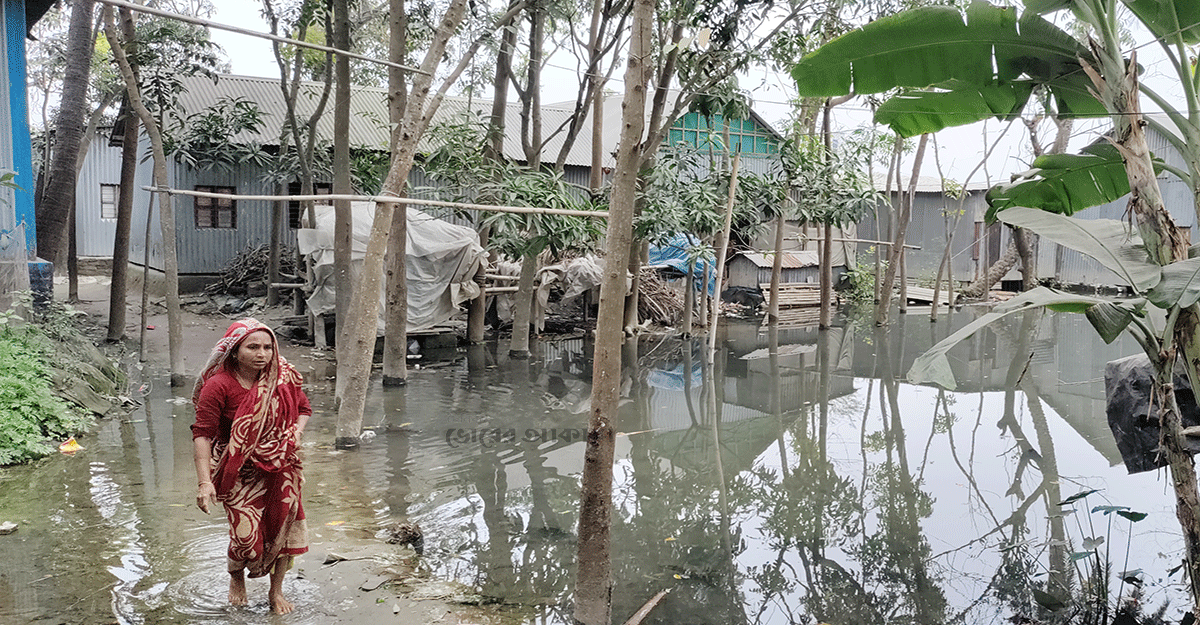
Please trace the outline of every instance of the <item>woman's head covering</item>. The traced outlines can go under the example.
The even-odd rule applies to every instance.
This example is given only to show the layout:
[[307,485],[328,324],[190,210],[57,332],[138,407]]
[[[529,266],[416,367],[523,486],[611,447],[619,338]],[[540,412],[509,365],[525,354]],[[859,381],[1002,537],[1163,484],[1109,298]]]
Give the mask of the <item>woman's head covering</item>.
[[282,367],[286,362],[279,354],[277,337],[271,328],[254,318],[245,318],[234,322],[229,326],[224,335],[215,345],[208,358],[196,381],[192,395],[192,399],[194,403],[198,400],[202,386],[214,375],[223,368],[230,367],[232,360],[236,358],[238,348],[243,340],[251,333],[262,330],[270,334],[272,340],[276,347],[272,362],[264,371],[264,375],[278,375]]

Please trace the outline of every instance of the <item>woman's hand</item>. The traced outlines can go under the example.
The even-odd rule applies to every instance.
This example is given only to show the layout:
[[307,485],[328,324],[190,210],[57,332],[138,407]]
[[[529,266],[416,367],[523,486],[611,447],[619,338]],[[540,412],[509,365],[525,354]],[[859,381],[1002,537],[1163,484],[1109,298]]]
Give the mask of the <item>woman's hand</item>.
[[197,507],[206,514],[210,514],[210,506],[215,506],[216,498],[215,486],[211,482],[206,481],[198,483],[197,502]]

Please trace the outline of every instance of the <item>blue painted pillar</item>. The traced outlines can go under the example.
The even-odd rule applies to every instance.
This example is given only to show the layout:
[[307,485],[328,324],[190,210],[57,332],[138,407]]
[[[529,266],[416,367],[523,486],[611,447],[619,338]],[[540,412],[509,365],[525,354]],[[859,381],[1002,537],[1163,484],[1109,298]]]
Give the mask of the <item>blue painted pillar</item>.
[[14,208],[16,224],[24,226],[30,275],[30,285],[37,299],[49,299],[53,293],[53,265],[37,257],[35,207],[34,202],[35,176],[33,165],[27,98],[26,48],[25,43],[27,30],[24,0],[4,0],[6,54],[8,65],[9,88],[8,92],[12,143],[12,167],[15,172]]
[[26,50],[25,46],[26,32],[25,8],[23,0],[4,0],[4,11],[6,32],[9,85],[9,103],[13,157],[13,168],[16,173],[15,208],[16,224],[24,222],[28,254],[31,259],[37,257],[34,203],[33,191],[35,187],[27,99]]

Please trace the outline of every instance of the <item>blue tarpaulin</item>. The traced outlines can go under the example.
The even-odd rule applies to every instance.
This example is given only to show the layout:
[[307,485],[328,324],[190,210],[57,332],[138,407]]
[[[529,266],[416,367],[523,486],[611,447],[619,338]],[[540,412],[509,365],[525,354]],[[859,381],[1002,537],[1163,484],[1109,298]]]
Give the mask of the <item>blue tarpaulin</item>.
[[[679,234],[671,238],[666,244],[660,246],[650,245],[648,265],[656,268],[669,267],[686,276],[688,271],[688,249],[700,244],[694,236]],[[715,273],[712,260],[697,260],[694,271],[698,291],[704,283],[708,285],[708,292],[711,296],[715,291]]]

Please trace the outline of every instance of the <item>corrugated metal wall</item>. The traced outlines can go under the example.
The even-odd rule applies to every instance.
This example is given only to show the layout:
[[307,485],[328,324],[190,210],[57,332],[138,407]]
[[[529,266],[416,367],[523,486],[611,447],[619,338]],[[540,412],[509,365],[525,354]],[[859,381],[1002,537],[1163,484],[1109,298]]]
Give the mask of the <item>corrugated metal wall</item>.
[[[270,243],[273,202],[238,200],[236,206],[236,228],[196,228],[195,213],[196,198],[178,195],[175,200],[178,263],[181,274],[218,274],[235,256],[244,251]],[[174,167],[173,186],[178,189],[193,190],[199,185],[233,187],[236,194],[255,195],[273,195],[287,192],[262,181],[263,172],[260,167],[243,164],[226,173],[215,170],[199,171],[178,165]],[[287,227],[284,219],[282,245],[293,246],[295,241],[294,231]]]
[[[959,201],[937,193],[918,193],[915,198],[911,221],[906,234],[906,244],[921,247],[906,250],[908,277],[915,279],[934,279],[942,259],[948,227],[954,227],[951,263],[955,280],[966,281],[973,279],[976,263],[972,258],[975,230],[974,222],[977,214],[981,215],[986,204],[983,192],[971,192],[962,204],[962,215],[955,226],[955,216],[959,210]],[[858,222],[858,235],[861,239],[880,241],[890,240],[886,230],[889,220],[887,215],[870,214]],[[867,254],[873,243],[859,243],[858,251],[863,262],[873,262],[874,254]],[[890,218],[894,220],[894,208]],[[886,247],[880,250],[886,253]]]
[[101,184],[119,185],[120,180],[121,158],[121,148],[109,146],[109,129],[99,129],[93,138],[77,178],[76,191],[76,221],[77,252],[79,257],[100,257],[111,258],[117,219],[101,219]]

